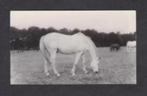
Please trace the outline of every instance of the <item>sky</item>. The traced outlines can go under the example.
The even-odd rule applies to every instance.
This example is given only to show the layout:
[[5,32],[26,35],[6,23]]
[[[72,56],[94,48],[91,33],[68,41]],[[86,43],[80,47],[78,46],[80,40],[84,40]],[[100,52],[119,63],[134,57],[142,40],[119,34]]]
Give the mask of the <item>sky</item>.
[[14,10],[10,11],[10,26],[12,26],[21,29],[26,28],[26,29],[32,26],[36,26],[40,28],[46,28],[53,27],[56,29],[58,29],[67,28],[71,30],[77,28],[81,30],[90,29],[94,29],[98,31],[99,32],[107,32],[105,33],[112,32],[129,33],[136,32],[136,11],[134,10],[119,10],[115,11],[111,10],[99,11],[101,10],[91,11],[92,10],[86,11],[45,11],[12,11]]

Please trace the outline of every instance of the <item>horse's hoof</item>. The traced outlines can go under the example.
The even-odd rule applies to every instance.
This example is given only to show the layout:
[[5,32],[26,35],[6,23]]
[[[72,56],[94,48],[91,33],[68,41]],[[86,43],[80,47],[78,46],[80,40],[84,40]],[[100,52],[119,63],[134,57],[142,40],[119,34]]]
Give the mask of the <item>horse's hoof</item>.
[[72,73],[72,76],[75,76],[75,73]]
[[45,73],[46,77],[47,76],[51,75],[49,73]]
[[47,77],[48,76],[51,74],[48,72],[45,73]]
[[59,76],[60,78],[60,74],[56,74],[58,78]]

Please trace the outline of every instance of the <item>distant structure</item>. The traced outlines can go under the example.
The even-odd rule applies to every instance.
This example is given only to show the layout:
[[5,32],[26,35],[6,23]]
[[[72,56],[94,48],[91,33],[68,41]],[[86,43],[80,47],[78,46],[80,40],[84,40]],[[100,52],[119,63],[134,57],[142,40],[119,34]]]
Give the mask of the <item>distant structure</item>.
[[136,52],[136,41],[128,41],[126,47],[127,45],[127,52]]

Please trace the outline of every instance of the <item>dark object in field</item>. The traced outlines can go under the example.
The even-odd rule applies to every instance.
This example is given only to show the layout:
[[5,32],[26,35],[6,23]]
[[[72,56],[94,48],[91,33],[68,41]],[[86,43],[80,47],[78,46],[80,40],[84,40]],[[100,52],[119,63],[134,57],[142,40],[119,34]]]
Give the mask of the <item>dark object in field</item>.
[[120,49],[120,45],[118,44],[111,44],[110,47],[110,51],[118,51]]

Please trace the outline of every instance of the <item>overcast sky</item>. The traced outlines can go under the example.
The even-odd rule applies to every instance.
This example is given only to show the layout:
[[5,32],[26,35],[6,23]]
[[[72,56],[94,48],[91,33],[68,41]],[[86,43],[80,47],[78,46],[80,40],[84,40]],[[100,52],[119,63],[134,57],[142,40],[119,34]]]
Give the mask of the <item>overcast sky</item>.
[[112,11],[11,11],[10,14],[10,26],[13,26],[20,29],[25,28],[31,27],[32,26],[36,26],[42,28],[44,28],[53,27],[57,29],[66,28],[71,29],[78,28],[82,30],[87,29],[94,29],[100,32],[118,32],[118,31],[122,33],[135,32],[136,30],[136,13],[133,9],[133,11],[126,10],[122,11],[114,11],[110,10]]

